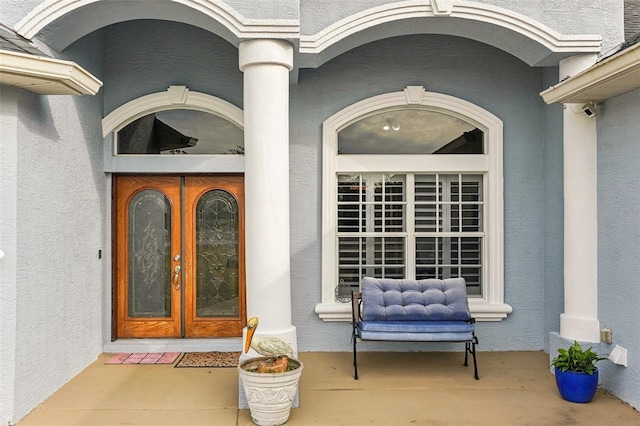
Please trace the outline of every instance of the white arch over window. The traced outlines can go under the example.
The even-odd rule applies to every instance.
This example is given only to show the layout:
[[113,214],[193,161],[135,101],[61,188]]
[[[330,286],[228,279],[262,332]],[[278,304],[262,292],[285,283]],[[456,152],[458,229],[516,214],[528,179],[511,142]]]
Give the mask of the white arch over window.
[[110,173],[232,173],[244,173],[244,155],[238,155],[120,155],[116,155],[115,150],[116,133],[127,125],[140,118],[153,113],[174,109],[185,109],[198,111],[215,115],[229,122],[244,130],[244,115],[242,110],[231,103],[210,95],[191,91],[186,86],[170,86],[167,91],[150,94],[131,101],[121,106],[104,117],[102,121],[102,126],[105,148],[103,152],[104,171]]
[[243,111],[234,105],[219,98],[203,93],[190,91],[186,86],[170,86],[166,91],[147,95],[131,101],[121,106],[104,117],[102,121],[103,137],[118,131],[130,123],[140,118],[155,112],[172,109],[191,109],[216,115],[233,123],[240,128],[244,128]]
[[53,23],[73,12],[80,12],[83,7],[91,19],[83,19],[83,25],[66,25],[63,32],[68,34],[55,36],[55,40],[43,40],[60,51],[79,38],[103,26],[122,21],[147,18],[158,19],[158,11],[164,9],[163,18],[198,25],[195,21],[202,21],[201,19],[184,17],[184,6],[199,14],[203,14],[224,28],[225,32],[218,34],[236,46],[244,38],[280,38],[284,39],[297,38],[299,34],[299,19],[248,19],[222,0],[154,0],[152,7],[144,2],[130,2],[126,7],[114,8],[112,14],[99,16],[91,15],[91,6],[106,0],[46,0],[36,7],[15,25],[14,29],[24,37],[31,39]]
[[[324,321],[341,321],[350,319],[350,304],[336,302],[335,290],[338,284],[336,235],[337,229],[336,203],[337,197],[337,174],[368,171],[388,173],[407,172],[416,173],[423,172],[448,173],[454,171],[458,173],[482,173],[485,177],[485,217],[487,240],[486,255],[488,268],[481,298],[470,299],[470,307],[477,320],[494,321],[502,320],[513,309],[504,302],[504,276],[503,189],[503,124],[499,118],[480,107],[464,100],[447,95],[425,91],[422,86],[409,86],[402,91],[379,95],[356,103],[338,112],[326,120],[323,125],[322,248],[322,301],[316,307],[316,312]],[[338,132],[352,123],[375,113],[397,108],[422,108],[454,116],[470,123],[483,131],[485,138],[485,154],[477,155],[338,155]]]
[[[554,56],[562,57],[580,53],[594,53],[600,51],[602,39],[601,35],[564,35],[537,21],[519,13],[503,8],[474,1],[458,0],[405,0],[371,8],[349,16],[312,35],[301,35],[300,40],[300,53],[320,56],[313,65],[317,66],[337,55],[365,43],[381,38],[426,32],[463,36],[497,47],[510,53],[531,65],[544,65],[545,60]],[[412,20],[426,18],[451,18],[440,21],[441,26],[437,26],[435,21],[430,23],[429,28],[414,28],[406,24]],[[529,48],[523,49],[522,40],[514,40],[514,33],[524,37],[531,42]],[[378,29],[375,34],[367,33],[368,29],[385,24],[386,28]],[[483,28],[486,23],[495,27],[489,32]],[[455,20],[464,20],[460,26],[455,24]],[[476,22],[483,25],[472,25]]]

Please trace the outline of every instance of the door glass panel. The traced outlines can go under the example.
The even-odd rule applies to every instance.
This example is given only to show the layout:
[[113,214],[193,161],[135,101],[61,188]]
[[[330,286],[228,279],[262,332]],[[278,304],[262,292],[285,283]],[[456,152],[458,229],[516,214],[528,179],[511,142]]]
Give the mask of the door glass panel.
[[239,308],[239,267],[238,258],[239,236],[238,228],[239,222],[238,205],[236,199],[228,192],[221,190],[210,190],[201,197],[197,204],[195,215],[196,221],[196,309],[198,317],[237,317]]
[[171,213],[170,204],[166,196],[158,190],[141,190],[132,199],[129,205],[129,254],[128,311],[130,317],[171,317],[171,241],[170,237],[171,225]]

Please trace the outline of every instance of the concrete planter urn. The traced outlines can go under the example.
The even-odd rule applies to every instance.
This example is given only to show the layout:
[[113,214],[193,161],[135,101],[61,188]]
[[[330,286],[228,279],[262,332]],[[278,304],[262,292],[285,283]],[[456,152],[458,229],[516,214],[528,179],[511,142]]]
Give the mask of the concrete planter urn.
[[299,379],[303,369],[303,364],[298,359],[289,358],[287,371],[279,373],[263,372],[257,372],[258,366],[272,357],[259,357],[241,361],[237,368],[240,376],[253,421],[258,426],[273,426],[285,424],[289,418],[292,405],[297,393]]

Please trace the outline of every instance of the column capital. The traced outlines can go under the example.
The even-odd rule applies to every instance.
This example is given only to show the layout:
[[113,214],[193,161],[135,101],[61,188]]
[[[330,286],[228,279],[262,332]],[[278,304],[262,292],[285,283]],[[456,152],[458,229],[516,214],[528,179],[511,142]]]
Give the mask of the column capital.
[[283,40],[267,39],[255,39],[242,42],[239,46],[239,69],[244,72],[245,68],[253,65],[262,64],[267,64],[280,65],[286,67],[290,72],[293,68],[293,46],[289,43]]

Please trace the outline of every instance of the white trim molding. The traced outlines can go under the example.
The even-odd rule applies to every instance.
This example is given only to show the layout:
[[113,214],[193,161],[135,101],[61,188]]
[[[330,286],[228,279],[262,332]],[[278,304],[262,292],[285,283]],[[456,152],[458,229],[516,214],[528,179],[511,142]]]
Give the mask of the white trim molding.
[[244,155],[116,155],[114,141],[117,132],[132,122],[147,115],[157,112],[175,109],[186,109],[199,111],[215,115],[224,119],[244,130],[244,114],[242,110],[234,105],[221,99],[207,94],[191,91],[185,86],[171,86],[166,91],[146,95],[126,103],[105,116],[102,121],[102,126],[105,148],[103,154],[104,168],[105,172],[120,173],[182,173],[186,171],[195,173],[216,171],[222,173],[244,173]]
[[[297,39],[300,31],[300,23],[298,19],[250,19],[245,17],[223,1],[219,0],[154,0],[155,3],[172,3],[185,6],[203,14],[219,23],[238,39],[235,44],[241,39],[258,38]],[[16,24],[14,30],[26,38],[31,39],[52,23],[70,13],[82,8],[104,0],[48,0],[41,3]],[[122,16],[121,20],[132,19],[128,16]],[[128,8],[124,7],[121,13],[126,13]]]
[[103,138],[112,132],[116,132],[132,122],[149,114],[160,111],[174,109],[191,109],[216,115],[233,123],[240,128],[244,128],[243,111],[234,105],[217,97],[198,92],[192,92],[185,86],[170,86],[166,91],[147,95],[131,101],[119,107],[104,117],[102,121]]
[[0,49],[0,83],[21,88],[40,95],[95,95],[102,86],[102,82],[83,68],[73,62]]
[[500,321],[512,311],[512,307],[504,303],[504,241],[503,218],[503,124],[499,118],[480,107],[464,100],[443,94],[424,91],[423,86],[410,86],[401,91],[379,95],[363,100],[343,109],[327,119],[323,124],[322,239],[322,302],[316,305],[315,312],[325,321],[347,321],[351,319],[350,304],[337,303],[334,291],[337,284],[336,243],[337,217],[330,212],[335,211],[337,173],[363,171],[362,167],[385,169],[384,162],[376,161],[399,156],[338,155],[338,132],[355,121],[385,110],[404,108],[421,108],[444,113],[461,119],[472,124],[485,133],[485,155],[438,155],[436,159],[429,155],[414,155],[404,157],[401,163],[413,171],[432,171],[429,167],[442,168],[444,163],[448,164],[448,171],[472,171],[485,174],[486,208],[485,231],[487,236],[486,271],[481,297],[470,299],[470,308],[475,317],[482,321]]
[[[600,52],[602,40],[601,35],[569,35],[561,34],[546,25],[519,13],[503,8],[473,1],[459,0],[405,0],[371,8],[349,16],[334,23],[316,34],[300,36],[300,54],[319,54],[351,36],[376,26],[391,23],[395,21],[425,18],[452,18],[463,19],[469,23],[474,21],[484,24],[490,24],[513,32],[523,36],[542,47],[548,53],[577,53]],[[497,45],[499,38],[488,38],[481,35],[481,28],[476,35],[472,26],[465,24],[465,28],[454,26],[445,33],[455,35],[474,35],[476,39],[506,50],[510,37],[506,38],[502,45]],[[515,46],[509,51],[531,65],[541,62],[540,52],[532,53]],[[467,31],[458,34],[452,31]]]

